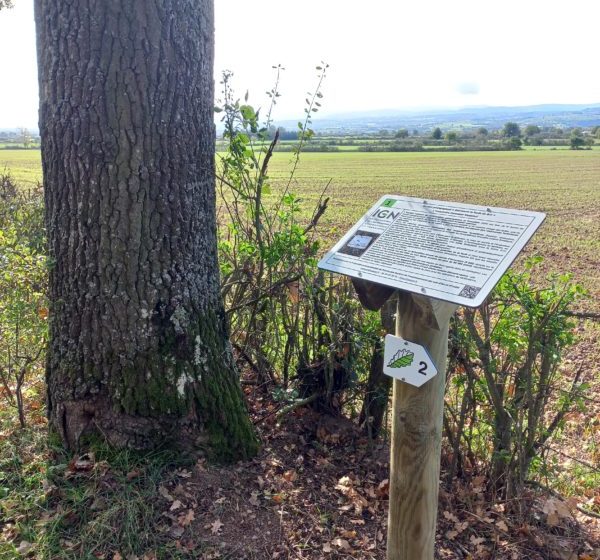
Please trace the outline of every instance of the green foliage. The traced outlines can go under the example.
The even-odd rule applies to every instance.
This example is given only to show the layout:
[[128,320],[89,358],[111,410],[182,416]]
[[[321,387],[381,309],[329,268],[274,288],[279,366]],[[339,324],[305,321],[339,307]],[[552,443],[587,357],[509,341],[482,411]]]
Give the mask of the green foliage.
[[457,469],[460,453],[471,453],[474,459],[485,466],[492,482],[505,496],[515,496],[530,474],[535,461],[546,456],[548,439],[561,429],[566,414],[579,403],[586,386],[580,382],[580,372],[571,380],[567,379],[560,368],[566,350],[574,344],[575,323],[569,312],[574,303],[585,295],[582,287],[573,283],[570,275],[552,275],[546,288],[537,288],[532,281],[532,272],[539,266],[541,259],[531,259],[523,272],[507,272],[486,304],[475,310],[466,309],[453,325],[451,341],[451,381],[454,392],[448,407],[447,432],[456,452],[453,472]]
[[520,138],[517,136],[512,136],[505,140],[502,145],[505,149],[512,150],[520,150],[522,146],[522,142]]
[[[293,149],[288,174],[277,195],[272,192],[269,174],[269,164],[277,146],[280,131],[272,126],[271,115],[279,95],[278,86],[282,68],[277,66],[275,86],[269,91],[271,103],[263,123],[246,98],[244,106],[237,100],[231,87],[231,73],[225,73],[222,80],[223,96],[219,107],[224,125],[225,151],[220,155],[218,185],[223,205],[219,231],[219,249],[223,295],[231,329],[231,341],[239,356],[255,372],[261,384],[270,385],[280,398],[306,397],[317,393],[330,401],[349,387],[359,365],[365,366],[370,347],[362,342],[365,337],[359,323],[365,315],[354,299],[348,282],[335,280],[318,272],[316,266],[319,245],[314,233],[328,203],[323,190],[316,206],[307,211],[302,200],[292,190],[295,174],[301,155],[313,134],[310,126],[313,114],[321,107],[321,85],[326,74],[327,65],[317,66],[318,82],[315,91],[306,98],[303,121],[298,122],[298,139]],[[312,381],[306,382],[298,372],[318,362],[318,375],[310,375]],[[343,371],[343,380],[333,378]],[[292,382],[296,383],[297,389],[289,390]]]
[[20,192],[8,174],[0,176],[0,399],[17,411],[21,425],[25,426],[24,393],[32,388],[30,376],[33,369],[39,366],[39,359],[45,346],[47,309],[46,290],[47,265],[41,188],[26,192]]
[[513,122],[507,122],[504,126],[502,132],[503,136],[508,138],[517,137],[517,138],[521,136],[521,131],[520,127],[517,123]]
[[574,129],[571,134],[570,141],[570,148],[574,150],[581,149],[586,143],[583,137],[580,129]]
[[441,129],[438,127],[436,127],[432,132],[432,138],[436,140],[440,140],[441,139],[443,135]]

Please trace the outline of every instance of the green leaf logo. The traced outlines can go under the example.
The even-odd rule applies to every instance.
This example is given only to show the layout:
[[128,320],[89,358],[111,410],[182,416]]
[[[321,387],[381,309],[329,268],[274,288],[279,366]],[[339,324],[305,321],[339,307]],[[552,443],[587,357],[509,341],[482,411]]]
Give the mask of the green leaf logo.
[[412,364],[414,357],[414,353],[409,350],[405,349],[401,349],[395,354],[389,363],[387,367],[394,368],[400,368],[409,366]]

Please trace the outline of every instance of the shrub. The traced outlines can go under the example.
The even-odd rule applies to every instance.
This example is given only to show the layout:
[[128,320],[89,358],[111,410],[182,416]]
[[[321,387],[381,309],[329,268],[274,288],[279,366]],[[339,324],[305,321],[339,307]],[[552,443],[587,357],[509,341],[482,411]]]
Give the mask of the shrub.
[[40,366],[40,358],[45,348],[47,307],[46,294],[46,253],[42,195],[41,188],[26,192],[19,191],[9,174],[0,175],[0,396],[9,406],[17,411],[20,424],[24,428],[26,421],[24,395],[32,386],[31,372]]
[[[271,193],[269,163],[279,141],[277,132],[267,148],[263,136],[270,128],[271,105],[262,127],[253,107],[236,99],[230,85],[231,74],[224,74],[222,108],[227,146],[220,159],[220,174],[217,181],[223,203],[220,219],[219,246],[223,296],[231,328],[231,341],[239,356],[255,373],[261,386],[272,389],[279,400],[299,400],[332,412],[339,411],[344,403],[343,394],[356,380],[358,367],[367,368],[370,346],[361,341],[372,335],[363,328],[366,314],[354,298],[348,281],[323,274],[317,270],[317,255],[319,248],[315,233],[319,220],[326,209],[328,200],[323,192],[316,206],[308,211],[301,199],[291,191],[294,174],[302,151],[313,134],[310,128],[311,118],[321,99],[320,86],[326,71],[324,66],[319,68],[319,85],[307,101],[305,120],[298,125],[299,135],[298,144],[294,147],[289,175],[282,188],[276,195]],[[270,92],[273,101],[278,95],[276,85]]]
[[465,308],[461,315],[455,318],[452,329],[449,371],[450,393],[446,409],[446,433],[453,448],[453,461],[449,476],[461,471],[464,462],[483,465],[494,489],[509,497],[515,497],[535,465],[547,450],[547,442],[562,425],[566,414],[578,403],[586,386],[580,382],[580,371],[569,381],[559,368],[565,352],[574,342],[574,322],[568,310],[584,293],[580,286],[573,284],[569,275],[555,275],[549,278],[547,288],[535,288],[531,279],[532,271],[542,259],[529,260],[524,272],[508,272],[502,279],[492,295],[480,308],[473,310]]

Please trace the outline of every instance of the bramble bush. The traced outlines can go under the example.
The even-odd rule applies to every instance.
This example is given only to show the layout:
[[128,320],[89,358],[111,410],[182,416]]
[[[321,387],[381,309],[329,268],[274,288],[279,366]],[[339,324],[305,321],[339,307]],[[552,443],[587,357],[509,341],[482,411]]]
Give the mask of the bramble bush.
[[269,175],[269,162],[278,145],[279,129],[272,134],[272,113],[279,97],[278,86],[282,68],[277,66],[275,86],[268,92],[271,101],[265,120],[261,123],[258,111],[248,104],[247,95],[243,103],[237,99],[231,86],[232,75],[227,72],[222,76],[223,96],[217,111],[222,114],[226,150],[219,155],[217,183],[222,205],[220,214],[219,248],[223,296],[231,328],[231,341],[239,356],[256,374],[258,384],[270,391],[284,404],[312,402],[316,408],[340,411],[344,405],[344,393],[358,378],[357,369],[364,364],[369,345],[363,342],[373,334],[364,334],[365,313],[353,298],[349,281],[318,272],[316,264],[319,245],[316,236],[317,225],[327,206],[326,187],[308,219],[303,220],[304,203],[291,189],[301,154],[314,134],[310,126],[313,115],[319,110],[322,98],[321,87],[328,65],[317,66],[318,78],[316,89],[306,98],[305,118],[297,124],[298,142],[293,148],[288,179],[276,195],[272,193]]
[[566,414],[575,407],[582,406],[587,385],[580,380],[581,370],[567,374],[560,367],[566,351],[573,345],[575,324],[570,309],[585,293],[581,286],[573,283],[570,275],[551,275],[541,289],[532,282],[532,274],[542,261],[539,257],[528,260],[523,271],[510,271],[505,274],[491,296],[477,309],[465,309],[454,318],[451,331],[445,430],[452,453],[448,478],[461,473],[466,465],[487,475],[492,490],[507,498],[515,498],[530,476],[544,474],[544,459],[549,450],[548,441],[563,427]]
[[40,370],[42,354],[45,348],[47,307],[46,295],[47,275],[45,236],[43,212],[42,191],[41,187],[28,191],[19,190],[8,172],[0,175],[0,398],[11,409],[15,409],[21,426],[25,427],[26,421],[24,396],[26,392],[32,390],[41,382],[40,375],[32,376],[34,370]]

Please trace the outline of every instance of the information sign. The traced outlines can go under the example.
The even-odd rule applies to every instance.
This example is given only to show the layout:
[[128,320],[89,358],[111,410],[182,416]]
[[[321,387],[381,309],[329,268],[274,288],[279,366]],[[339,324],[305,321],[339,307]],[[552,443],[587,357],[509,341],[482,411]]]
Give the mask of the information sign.
[[414,386],[419,387],[438,373],[433,361],[424,347],[418,344],[403,339],[399,337],[389,334],[385,336],[384,355],[384,366],[383,370],[385,374]]
[[470,307],[480,306],[534,233],[545,219],[545,213],[464,204],[392,195],[386,195],[381,198],[319,262],[320,268],[403,290]]

